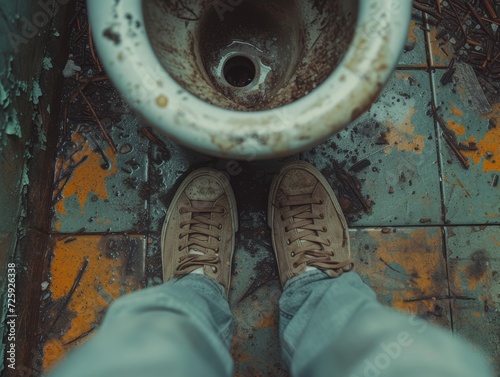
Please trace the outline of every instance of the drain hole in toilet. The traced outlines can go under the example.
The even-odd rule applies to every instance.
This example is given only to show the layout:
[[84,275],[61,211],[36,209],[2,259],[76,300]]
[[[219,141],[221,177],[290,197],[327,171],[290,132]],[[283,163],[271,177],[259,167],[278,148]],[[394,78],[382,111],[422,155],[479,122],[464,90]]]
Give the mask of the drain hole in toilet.
[[236,56],[231,58],[225,63],[223,72],[226,80],[231,86],[236,87],[245,87],[249,85],[255,79],[256,73],[256,69],[254,64],[249,58],[242,56]]

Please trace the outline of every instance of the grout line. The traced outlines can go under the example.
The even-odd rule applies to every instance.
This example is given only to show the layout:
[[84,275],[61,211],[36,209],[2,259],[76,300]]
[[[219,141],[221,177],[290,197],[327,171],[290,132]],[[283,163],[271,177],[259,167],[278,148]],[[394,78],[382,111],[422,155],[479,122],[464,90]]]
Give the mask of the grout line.
[[[451,288],[450,279],[450,275],[448,259],[448,227],[442,227],[441,230],[443,239],[442,240],[443,253],[445,260],[446,271],[448,291],[448,295],[450,296],[452,295]],[[450,319],[451,331],[455,333],[454,321],[452,299],[448,303],[449,307]]]
[[[448,228],[450,227],[455,228],[478,227],[500,227],[500,224],[485,223],[471,224],[422,224],[393,225],[350,225],[349,229],[353,230],[376,229],[388,228],[395,229],[420,228],[433,228],[444,227]],[[140,232],[131,232],[127,231],[117,232],[94,232],[88,233],[84,232],[80,233],[47,232],[49,233],[40,232],[35,229],[31,229],[49,237],[67,237],[74,236],[72,237],[87,236],[144,236],[157,235],[162,232],[159,230],[147,230]]]
[[[443,161],[442,159],[439,127],[436,123],[435,117],[433,114],[432,118],[435,134],[435,138],[437,157],[438,168],[439,178],[439,182],[441,201],[441,215],[442,221],[446,224],[446,211],[447,213],[445,202],[445,190],[443,178]],[[431,95],[431,101],[434,105],[434,108],[438,108],[435,77],[431,69],[429,72],[430,87]],[[430,41],[428,40],[429,36],[427,32],[426,37],[428,41],[429,49],[429,55],[430,53]]]
[[447,228],[451,227],[455,228],[478,227],[500,227],[500,224],[416,224],[414,225],[410,224],[408,225],[381,225],[349,226],[349,229],[355,230],[376,229],[386,228],[395,229],[420,228],[441,228],[445,227]]
[[[430,31],[424,31],[424,35],[426,48],[425,47],[427,63],[429,70],[433,70],[432,59],[431,55],[432,53],[430,37]],[[422,18],[424,23],[424,27],[429,30],[428,15],[424,13]]]
[[409,66],[400,66],[396,67],[396,70],[406,71],[407,70],[427,71],[431,68],[427,67],[417,66],[413,66],[407,65]]

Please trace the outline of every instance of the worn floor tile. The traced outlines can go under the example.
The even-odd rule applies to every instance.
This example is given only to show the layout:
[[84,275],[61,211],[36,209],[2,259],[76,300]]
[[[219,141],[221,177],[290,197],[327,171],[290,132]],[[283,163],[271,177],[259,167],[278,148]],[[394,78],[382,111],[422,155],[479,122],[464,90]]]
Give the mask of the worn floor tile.
[[452,45],[449,40],[449,36],[444,32],[442,28],[436,26],[431,23],[428,27],[429,29],[428,35],[429,41],[428,40],[429,48],[429,55],[431,67],[436,68],[441,68],[448,67],[451,61],[454,56],[454,49]]
[[[404,71],[396,72],[379,98],[368,111],[352,124],[325,143],[304,154],[305,159],[311,162],[322,171],[339,195],[341,204],[350,225],[363,226],[416,225],[423,223],[442,223],[441,202],[434,123],[428,115],[429,105],[431,99],[429,75],[424,71]],[[345,168],[354,178],[354,186],[361,186],[360,195],[356,196],[342,177],[338,170],[339,165],[345,164]],[[367,213],[366,203],[368,199],[373,204],[371,213]]]
[[150,189],[149,230],[155,232],[160,231],[167,211],[177,189],[180,185],[185,177],[197,168],[204,167],[214,167],[214,158],[194,152],[174,143],[156,131],[151,131],[160,142],[158,143],[151,143],[150,156],[150,172],[148,177]]
[[415,313],[447,328],[451,328],[446,263],[443,252],[443,244],[441,228],[436,227],[425,228],[405,228],[363,229],[351,231],[351,240],[352,254],[356,261],[356,270],[362,278],[377,294],[379,301],[386,305],[391,306],[403,311]]
[[137,131],[141,124],[139,118],[126,112],[118,123],[114,125],[111,135],[117,147],[116,154],[103,138],[98,138],[99,133],[85,125],[73,132],[71,141],[65,142],[60,150],[56,164],[56,174],[54,196],[54,216],[52,221],[53,231],[67,233],[77,232],[84,228],[86,232],[146,232],[148,218],[147,203],[149,192],[147,184],[149,143],[147,139],[138,137]]
[[230,180],[238,203],[239,223],[239,231],[236,236],[236,249],[233,265],[234,270],[229,300],[234,314],[234,337],[231,351],[236,364],[236,376],[262,376],[266,375],[281,376],[288,375],[281,359],[278,334],[278,301],[281,291],[274,253],[272,249],[270,229],[267,225],[267,205],[269,189],[274,175],[285,162],[295,160],[299,157],[294,156],[280,160],[238,163],[238,166],[232,166],[234,173]]
[[447,228],[448,260],[449,266],[451,294],[460,298],[452,301],[453,325],[455,331],[485,351],[489,360],[496,368],[500,375],[500,281],[499,277],[500,265],[500,226],[489,226],[487,227],[453,227]]
[[236,235],[236,248],[233,264],[233,275],[229,298],[234,317],[234,339],[231,350],[236,363],[236,376],[259,375],[271,375],[275,376],[288,375],[281,361],[277,325],[278,318],[277,303],[281,290],[278,278],[276,262],[272,251],[270,230],[267,225],[267,204],[269,188],[275,172],[287,161],[296,160],[298,156],[273,161],[238,162],[207,158],[164,141],[173,152],[170,159],[159,160],[153,156],[151,172],[153,193],[151,203],[151,231],[148,241],[146,264],[148,286],[161,284],[162,278],[160,240],[160,230],[169,204],[184,177],[198,167],[205,166],[212,167],[227,174],[236,197],[239,217],[239,231]]
[[405,67],[420,68],[427,67],[426,46],[425,32],[422,29],[424,22],[423,17],[421,12],[413,9],[412,14],[412,18],[408,34],[408,39],[406,44],[398,66],[401,67]]
[[81,235],[77,236],[56,236],[54,240],[53,253],[49,274],[42,284],[43,295],[41,305],[41,318],[40,331],[43,335],[39,342],[42,349],[44,370],[48,369],[73,347],[84,342],[101,322],[110,303],[125,294],[140,288],[143,284],[144,276],[144,260],[146,249],[146,240],[144,236],[106,235]]
[[239,219],[239,231],[237,235],[236,250],[233,265],[234,271],[230,296],[230,304],[234,311],[234,338],[232,346],[232,353],[235,359],[237,376],[257,375],[269,375],[282,376],[285,370],[282,364],[280,354],[277,324],[278,320],[277,303],[281,290],[278,280],[277,266],[272,248],[270,230],[267,225],[267,200],[269,188],[273,175],[261,163],[242,165],[241,174],[231,179],[238,205]]
[[162,256],[161,253],[161,236],[160,232],[152,232],[148,234],[147,241],[147,248],[145,262],[146,284],[147,287],[152,287],[163,284]]
[[500,103],[493,104],[491,113],[481,114],[472,104],[472,96],[479,97],[481,90],[463,81],[455,81],[444,86],[439,82],[443,70],[437,70],[434,74],[436,98],[436,104],[442,121],[456,142],[457,149],[473,149],[459,151],[470,168],[466,169],[445,139],[441,128],[439,142],[442,164],[444,195],[444,204],[446,208],[446,221],[451,224],[477,224],[500,223],[500,204],[499,200],[500,190],[498,179],[500,172]]

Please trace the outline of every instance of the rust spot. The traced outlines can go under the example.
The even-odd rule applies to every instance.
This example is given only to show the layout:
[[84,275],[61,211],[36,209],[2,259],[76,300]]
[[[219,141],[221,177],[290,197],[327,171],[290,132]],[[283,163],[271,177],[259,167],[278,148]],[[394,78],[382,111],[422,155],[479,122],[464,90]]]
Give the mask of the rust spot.
[[478,281],[482,279],[486,273],[488,269],[488,261],[489,259],[486,250],[478,250],[472,254],[471,259],[471,264],[467,266],[466,271],[467,275],[470,279],[474,281]]
[[110,27],[105,30],[104,29],[103,36],[106,38],[112,41],[115,45],[119,45],[121,43],[121,39],[120,34],[117,33],[112,30],[112,27]]
[[80,341],[72,342],[96,326],[100,321],[109,304],[108,300],[114,300],[138,287],[136,282],[128,280],[125,275],[126,269],[123,258],[107,258],[102,243],[116,240],[116,236],[79,236],[72,243],[67,243],[62,239],[56,241],[54,247],[54,255],[50,266],[51,278],[50,290],[53,301],[63,300],[71,289],[79,272],[83,260],[88,259],[88,265],[78,285],[67,306],[67,311],[59,321],[67,323],[63,333],[50,336],[44,345],[44,357],[43,364],[44,370],[49,369],[62,358],[68,349],[67,343],[71,342],[71,346],[79,345]]
[[456,106],[455,104],[452,104],[451,110],[452,114],[457,115],[455,116],[462,117],[463,115],[463,111],[457,107]]
[[[64,215],[66,214],[65,205],[65,199],[75,195],[79,203],[82,210],[85,208],[89,194],[92,193],[101,199],[105,200],[109,197],[106,185],[106,179],[112,176],[117,172],[116,161],[116,156],[110,147],[105,152],[106,156],[110,159],[111,167],[107,170],[101,166],[101,156],[93,152],[91,147],[81,134],[76,134],[71,138],[75,145],[82,145],[82,149],[74,154],[74,160],[78,161],[85,158],[87,159],[74,170],[71,178],[64,187],[61,193],[63,198],[56,203],[55,208],[57,212]],[[70,163],[70,160],[61,168],[67,169]]]
[[156,104],[160,107],[164,108],[165,107],[168,105],[168,98],[165,96],[163,95],[159,95],[156,100]]
[[389,117],[387,120],[388,128],[386,141],[391,145],[386,148],[385,153],[389,154],[393,148],[400,151],[415,152],[421,154],[425,144],[426,136],[414,134],[415,128],[412,123],[412,117],[416,112],[416,108],[411,108],[408,114],[401,124],[394,124]]
[[447,126],[450,130],[454,131],[457,135],[464,135],[466,132],[466,128],[463,126],[451,120],[448,120],[447,122]]

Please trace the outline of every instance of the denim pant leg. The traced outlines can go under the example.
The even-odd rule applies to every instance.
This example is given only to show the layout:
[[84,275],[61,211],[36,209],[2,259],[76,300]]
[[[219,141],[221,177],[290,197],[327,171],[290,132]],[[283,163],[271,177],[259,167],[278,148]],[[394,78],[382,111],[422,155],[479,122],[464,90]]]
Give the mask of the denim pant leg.
[[49,377],[108,377],[112,376],[129,377],[158,377],[162,376],[189,377],[230,377],[233,373],[233,362],[228,348],[231,342],[231,313],[222,287],[210,278],[195,273],[157,287],[140,291],[123,297],[112,304],[97,334],[81,347],[70,352],[67,357]]
[[452,334],[412,315],[400,313],[385,307],[378,303],[374,292],[353,272],[347,273],[336,279],[331,279],[319,271],[311,271],[291,279],[286,285],[280,301],[280,335],[283,357],[294,377],[332,377],[336,376],[349,377],[422,377],[463,377],[468,376],[481,377],[492,376],[491,370],[482,355],[468,347],[462,340],[454,338]]

